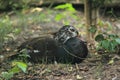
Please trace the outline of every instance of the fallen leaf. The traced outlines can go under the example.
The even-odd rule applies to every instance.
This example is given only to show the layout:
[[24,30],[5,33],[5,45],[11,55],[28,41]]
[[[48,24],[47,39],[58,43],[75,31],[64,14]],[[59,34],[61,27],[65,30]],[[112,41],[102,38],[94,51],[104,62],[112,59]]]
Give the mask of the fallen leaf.
[[43,10],[42,8],[35,8],[31,10],[31,12],[35,12],[35,11],[39,12]]
[[114,63],[114,59],[112,59],[107,63],[109,64],[113,64]]
[[77,75],[76,78],[78,80],[82,80],[84,78],[79,75]]

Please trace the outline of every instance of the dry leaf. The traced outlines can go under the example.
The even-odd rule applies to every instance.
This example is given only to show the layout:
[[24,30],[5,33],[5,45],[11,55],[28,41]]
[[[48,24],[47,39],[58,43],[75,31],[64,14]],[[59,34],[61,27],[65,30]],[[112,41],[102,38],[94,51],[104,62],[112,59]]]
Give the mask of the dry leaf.
[[43,10],[42,8],[35,8],[31,10],[31,12],[35,12],[35,11],[39,12]]
[[77,80],[82,80],[84,78],[79,75],[78,75],[76,76]]

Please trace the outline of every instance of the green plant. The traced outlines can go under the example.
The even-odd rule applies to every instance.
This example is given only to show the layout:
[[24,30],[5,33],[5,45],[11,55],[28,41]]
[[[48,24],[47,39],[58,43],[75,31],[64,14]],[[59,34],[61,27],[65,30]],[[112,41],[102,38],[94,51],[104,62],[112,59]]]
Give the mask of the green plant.
[[[6,1],[4,0],[0,0],[0,9],[4,9],[2,10],[10,8],[14,9],[19,8],[25,8],[29,7],[28,4],[32,1],[30,0],[16,0],[18,1],[14,0],[10,0]],[[4,4],[4,5],[3,6],[3,4]]]
[[13,61],[12,63],[12,67],[14,67],[9,70],[1,73],[1,75],[2,79],[9,80],[15,75],[13,74],[20,73],[18,72],[23,71],[25,74],[27,69],[27,64],[23,62],[19,61]]
[[116,14],[115,16],[114,8],[111,8],[107,13],[111,15],[112,17],[117,18]]
[[94,25],[92,25],[89,30],[89,32],[94,33],[98,30],[97,29]]
[[113,1],[111,0],[98,0],[100,1],[96,0],[91,0],[91,1],[93,4],[94,8],[103,6],[105,3],[111,3]]
[[119,44],[120,46],[120,39],[117,35],[113,34],[100,34],[96,36],[95,39],[98,43],[99,41],[97,49],[100,50],[101,49],[105,51],[106,52],[111,53],[119,51],[117,49],[119,48],[117,48]]
[[70,11],[75,12],[75,10],[72,5],[73,4],[67,3],[65,4],[59,5],[54,8],[57,9],[64,9]]
[[9,40],[13,40],[13,39],[15,36],[16,35],[20,33],[21,31],[21,29],[19,28],[15,28],[13,25],[13,23],[8,15],[3,16],[0,20],[0,50],[2,50],[5,42],[8,42]]
[[6,36],[7,38],[7,35],[11,33],[13,29],[12,24],[10,21],[9,16],[5,16],[4,18],[6,19],[1,20],[0,23],[0,50],[2,48],[5,38]]
[[28,50],[27,49],[23,49],[19,52],[21,53],[19,54],[17,59],[20,60],[21,60],[27,63],[28,61],[28,56],[30,59],[30,55],[26,54],[28,53]]
[[[78,17],[75,15],[76,11],[72,5],[73,4],[67,3],[66,4],[62,4],[55,7],[54,9],[58,10],[62,10],[62,12],[61,12],[55,16],[55,20],[57,21],[61,21],[62,19],[67,17],[70,16],[75,19]],[[64,24],[68,24],[71,23],[67,20],[63,21]]]

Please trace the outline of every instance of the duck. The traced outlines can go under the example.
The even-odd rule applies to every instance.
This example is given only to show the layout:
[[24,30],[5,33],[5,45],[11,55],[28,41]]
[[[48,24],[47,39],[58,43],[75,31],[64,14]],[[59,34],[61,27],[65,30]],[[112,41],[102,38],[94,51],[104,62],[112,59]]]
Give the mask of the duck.
[[[44,37],[41,38],[41,37],[34,38],[26,41],[21,44],[17,49],[19,54],[23,53],[27,53],[25,54],[29,55],[28,60],[30,60],[32,62],[38,62],[40,63],[45,62],[50,63],[56,61],[62,63],[79,63],[83,61],[87,56],[88,54],[88,50],[87,46],[84,41],[83,41],[78,37],[79,35],[78,31],[74,26],[68,25],[64,25],[66,26],[61,26],[63,27],[59,29],[56,33],[52,34],[53,35],[52,37],[48,36]],[[25,50],[27,52],[22,52]]]

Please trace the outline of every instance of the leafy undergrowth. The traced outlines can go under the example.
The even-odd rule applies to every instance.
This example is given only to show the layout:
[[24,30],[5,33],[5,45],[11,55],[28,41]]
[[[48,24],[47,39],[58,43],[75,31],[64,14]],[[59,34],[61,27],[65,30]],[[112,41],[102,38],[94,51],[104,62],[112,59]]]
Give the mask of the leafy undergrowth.
[[[116,60],[115,62],[109,63],[103,61],[102,63],[101,60],[99,57],[95,57],[95,56],[91,58],[90,57],[86,59],[86,60],[79,64],[73,64],[75,65],[69,64],[62,64],[58,63],[50,64],[34,64],[28,63],[28,67],[26,73],[20,72],[21,73],[17,73],[9,80],[109,80],[113,79],[118,80],[120,79],[120,68],[119,63],[120,65],[120,60]],[[10,65],[9,63],[5,62],[4,62],[0,65],[1,67],[0,73],[1,71],[5,71],[9,69],[10,69]],[[5,66],[8,65],[9,65],[9,66]]]
[[[6,40],[6,36],[9,35],[11,38],[12,36],[12,42],[6,43],[6,45],[4,45],[4,47],[3,51],[0,52],[0,61],[2,57],[3,59],[4,57],[4,55],[9,55],[15,53],[16,48],[23,42],[27,39],[40,36],[43,35],[48,35],[49,33],[57,31],[59,28],[66,24],[74,25],[79,31],[82,37],[85,38],[86,38],[85,33],[85,23],[82,12],[75,12],[71,14],[69,11],[59,10],[54,9],[54,10],[39,8],[31,8],[31,9],[19,11],[14,11],[7,13],[1,14],[3,17],[0,18],[0,21],[7,21],[6,24],[2,24],[2,26],[7,26],[8,24],[11,25],[7,27],[12,27],[10,31],[5,33],[5,38],[3,35],[3,39]],[[119,80],[120,78],[120,58],[114,54],[113,54],[102,56],[95,53],[91,52],[87,59],[81,63],[72,65],[73,64],[61,64],[57,63],[51,64],[34,64],[28,63],[28,68],[26,73],[21,72],[14,74],[14,76],[9,80]],[[108,33],[118,33],[119,35],[119,32],[114,30],[117,29],[118,31],[117,27],[111,28],[111,24],[107,21],[106,22],[101,20],[99,22],[99,26],[101,26],[99,30],[104,32],[108,31]],[[0,73],[7,71],[10,69],[11,69],[10,62],[6,61],[2,61],[0,65]],[[119,25],[117,22],[110,22],[113,23],[112,25],[118,24]],[[80,18],[73,17],[70,15],[75,15]],[[62,13],[64,14],[61,16],[57,14],[61,14]],[[15,34],[15,33],[20,33],[16,35]],[[3,43],[2,40],[0,43]],[[67,17],[66,15],[67,13]],[[1,75],[0,77],[1,79]]]

